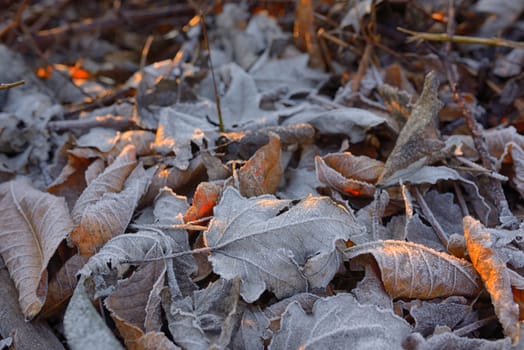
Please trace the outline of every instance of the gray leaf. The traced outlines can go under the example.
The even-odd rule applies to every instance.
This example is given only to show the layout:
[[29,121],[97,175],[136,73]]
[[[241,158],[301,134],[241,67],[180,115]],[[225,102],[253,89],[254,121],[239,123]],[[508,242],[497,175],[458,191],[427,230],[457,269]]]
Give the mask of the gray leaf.
[[[254,302],[266,288],[274,292],[279,299],[313,287],[325,287],[339,267],[339,259],[335,250],[335,241],[358,238],[365,235],[365,231],[352,215],[326,197],[314,197],[310,196],[293,206],[291,201],[277,199],[273,196],[265,195],[248,199],[244,198],[234,188],[227,188],[223,193],[221,201],[215,208],[215,216],[205,234],[205,238],[212,253],[209,259],[216,273],[229,280],[239,275],[242,281],[241,294],[247,302]],[[316,276],[313,271],[323,271],[322,276]]]
[[304,310],[295,302],[291,303],[285,313],[279,330],[272,339],[269,349],[346,349],[350,348],[359,349],[402,349],[401,342],[412,330],[408,323],[388,310],[383,310],[373,305],[360,305],[351,294],[340,294],[336,296],[318,300],[315,304],[311,315],[306,314]]

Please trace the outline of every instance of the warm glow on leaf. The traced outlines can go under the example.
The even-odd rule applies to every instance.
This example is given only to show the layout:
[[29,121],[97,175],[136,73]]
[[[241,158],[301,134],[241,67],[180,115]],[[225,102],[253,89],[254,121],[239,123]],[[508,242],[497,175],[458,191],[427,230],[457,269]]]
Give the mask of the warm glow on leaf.
[[187,211],[184,215],[184,223],[192,222],[205,217],[211,216],[213,213],[213,209],[223,188],[223,184],[219,183],[211,182],[203,182],[198,185],[193,198],[191,207]]
[[44,79],[50,79],[52,75],[53,71],[53,67],[49,65],[46,66],[37,68],[36,74],[39,78]]
[[481,282],[478,275],[469,262],[444,253],[439,252],[423,245],[404,241],[386,240],[373,242],[355,246],[346,250],[346,256],[351,259],[364,254],[371,254],[375,259],[380,269],[382,281],[387,292],[392,298],[409,298],[430,299],[455,295],[470,296],[477,296],[481,289]]
[[261,148],[242,166],[238,172],[239,188],[242,195],[248,197],[256,196],[264,194],[271,194],[276,192],[279,183],[282,176],[282,169],[280,161],[281,153],[279,137],[275,134],[271,134],[269,143]]
[[478,221],[467,215],[463,220],[465,238],[467,250],[473,265],[481,277],[487,290],[491,297],[495,312],[504,330],[505,335],[511,338],[515,345],[518,341],[520,336],[519,315],[519,309],[518,304],[514,302],[511,287],[510,275],[505,263],[492,247],[491,235],[483,225]]
[[74,66],[73,67],[69,67],[69,73],[71,78],[74,79],[85,80],[91,78],[91,76],[90,72],[80,67]]

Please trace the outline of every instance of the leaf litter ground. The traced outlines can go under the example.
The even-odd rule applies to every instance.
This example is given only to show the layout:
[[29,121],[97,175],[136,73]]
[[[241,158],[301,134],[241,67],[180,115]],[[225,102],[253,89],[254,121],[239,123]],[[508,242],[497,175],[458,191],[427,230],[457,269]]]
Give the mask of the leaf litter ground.
[[524,267],[522,211],[524,180],[522,65],[522,3],[509,1],[380,1],[343,2],[300,0],[295,2],[195,3],[167,5],[160,1],[132,4],[101,2],[96,6],[62,3],[61,11],[44,5],[8,2],[0,32],[0,219],[1,289],[0,348],[141,349],[338,349],[353,348],[424,349],[459,348],[507,349],[522,347],[521,325],[524,303]]

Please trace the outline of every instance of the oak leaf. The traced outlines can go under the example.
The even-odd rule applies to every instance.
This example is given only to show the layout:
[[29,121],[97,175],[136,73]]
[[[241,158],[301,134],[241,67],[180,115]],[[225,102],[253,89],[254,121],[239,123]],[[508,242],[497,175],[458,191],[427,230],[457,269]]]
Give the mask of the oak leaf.
[[323,298],[316,301],[311,314],[307,314],[297,302],[290,303],[283,317],[280,330],[274,336],[268,349],[341,349],[350,347],[366,349],[402,349],[401,342],[411,331],[411,326],[403,319],[395,315],[389,310],[381,309],[374,305],[360,305],[351,294],[342,293],[332,297]]
[[216,273],[229,280],[238,276],[242,279],[241,296],[248,302],[254,302],[266,288],[280,298],[305,290],[310,287],[325,287],[339,268],[341,261],[335,246],[336,240],[365,239],[365,230],[357,222],[353,215],[327,198],[309,197],[295,204],[287,200],[279,200],[272,196],[267,195],[245,199],[235,189],[228,187],[224,191],[208,229],[204,234],[207,245],[212,252],[209,258]]

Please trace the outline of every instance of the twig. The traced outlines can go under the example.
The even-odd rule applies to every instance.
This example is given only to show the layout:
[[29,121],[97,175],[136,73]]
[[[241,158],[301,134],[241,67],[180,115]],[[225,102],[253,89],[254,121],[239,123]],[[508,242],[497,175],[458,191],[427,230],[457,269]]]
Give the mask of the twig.
[[480,172],[487,176],[500,181],[504,181],[505,182],[509,180],[507,177],[496,172],[485,168],[471,161],[466,158],[459,156],[455,158],[470,168],[463,169],[462,167],[455,167],[453,168],[459,169],[468,170],[466,171]]
[[204,14],[200,10],[199,17],[202,27],[202,31],[204,39],[204,43],[208,52],[208,61],[211,72],[212,79],[213,83],[213,87],[215,98],[217,113],[219,125],[219,131],[223,133],[225,131],[222,114],[221,109],[220,99],[217,86],[212,60],[210,47],[207,30],[207,27],[204,20]]
[[497,316],[496,315],[492,315],[492,316],[486,318],[467,325],[452,332],[456,335],[460,337],[464,336],[492,322],[497,320]]
[[19,86],[20,86],[26,83],[25,82],[24,80],[19,80],[21,81],[18,81],[10,83],[0,83],[0,90],[5,90]]
[[[29,45],[32,49],[47,66],[53,66],[49,61],[44,53],[38,46],[26,24],[22,20],[20,23],[20,27],[22,31],[26,37]],[[93,97],[88,93],[81,87],[75,84],[72,78],[68,75],[59,70],[53,70],[63,77],[67,81],[77,90],[84,96],[90,99]]]
[[498,46],[524,49],[524,42],[520,42],[498,38],[484,38],[456,35],[450,36],[446,33],[433,33],[412,31],[401,27],[397,27],[398,31],[411,35],[407,40],[407,42],[420,41],[430,41],[447,42],[467,44],[487,45],[492,46]]
[[[193,14],[193,10],[188,6],[184,4],[178,4],[158,8],[129,10],[123,10],[118,13],[112,12],[100,18],[88,19],[74,23],[68,23],[64,25],[46,30],[42,30],[32,35],[32,38],[39,48],[50,46],[53,42],[58,42],[69,38],[74,35],[94,30],[105,31],[120,26],[124,23],[132,23],[138,25],[151,22],[160,18],[168,18],[173,16],[187,18]],[[29,38],[27,38],[18,43],[17,46],[30,47]]]
[[456,182],[453,182],[454,189],[456,194],[456,197],[461,208],[463,216],[468,216],[469,214],[469,212],[464,196],[460,187]]
[[445,246],[443,247],[448,247],[448,238],[442,227],[441,227],[439,223],[433,215],[432,211],[431,211],[419,190],[415,185],[413,188],[413,192],[415,196],[417,201],[421,208],[424,215],[428,221],[431,225],[437,236],[441,242]]
[[120,130],[127,130],[136,126],[135,122],[131,118],[116,116],[109,115],[107,116],[101,116],[93,118],[88,118],[71,120],[53,121],[48,123],[47,126],[50,130],[57,131],[73,129],[90,129],[96,127],[106,127],[115,129]]

